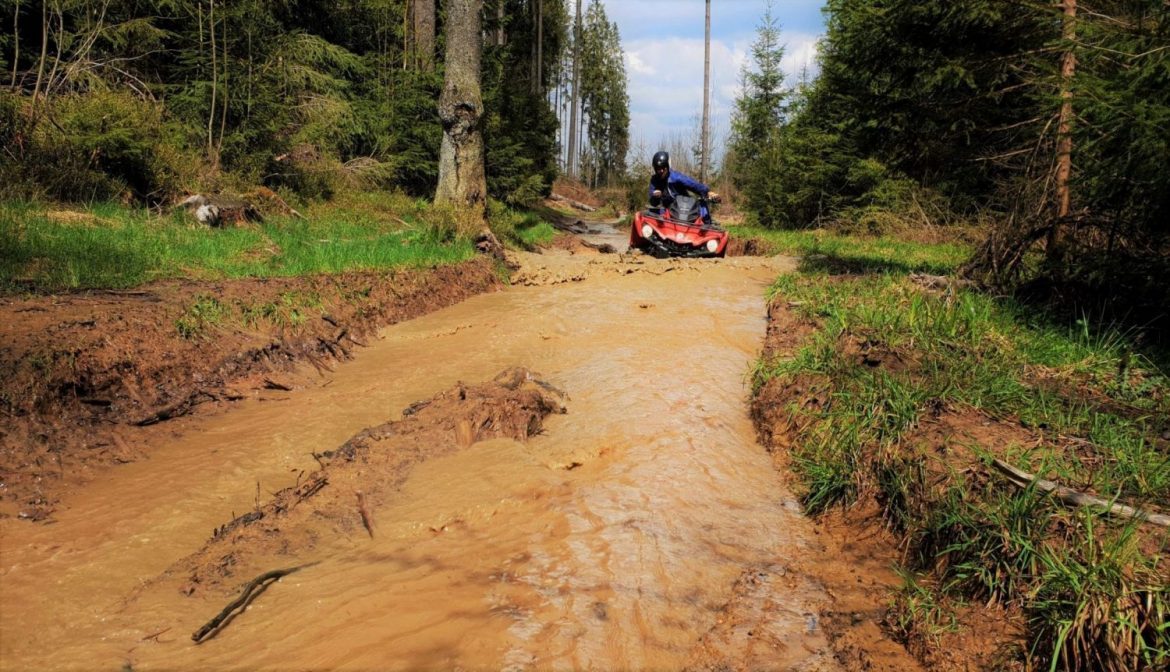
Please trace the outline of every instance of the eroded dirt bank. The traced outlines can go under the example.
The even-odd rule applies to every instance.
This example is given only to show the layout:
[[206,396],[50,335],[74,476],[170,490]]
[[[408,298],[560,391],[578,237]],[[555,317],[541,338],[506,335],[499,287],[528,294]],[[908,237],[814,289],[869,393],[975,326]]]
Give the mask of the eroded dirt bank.
[[379,328],[460,302],[470,296],[502,287],[496,267],[483,257],[463,265],[389,273],[353,273],[324,277],[192,283],[160,283],[129,292],[97,291],[53,296],[0,298],[0,482],[0,517],[13,516],[37,520],[50,518],[63,493],[104,473],[108,467],[150,457],[153,445],[166,438],[173,426],[151,427],[198,409],[221,407],[244,399],[277,398],[289,388],[319,385],[335,362],[347,358]]
[[[127,665],[134,669],[427,669],[444,668],[837,669],[820,617],[831,600],[825,584],[806,567],[824,549],[756,439],[746,408],[745,374],[764,329],[763,287],[792,260],[739,258],[712,262],[671,262],[619,255],[532,257],[507,291],[485,294],[372,335],[356,360],[339,362],[324,383],[241,403],[230,413],[171,420],[149,459],[122,466],[63,499],[50,526],[3,518],[2,667],[73,669]],[[305,567],[274,584],[214,637],[196,646],[190,637],[254,578],[272,569]],[[499,373],[527,369],[515,391],[486,396],[520,413],[475,415],[462,406]],[[438,413],[424,431],[406,430],[449,401],[457,411]],[[389,447],[396,437],[413,437],[415,449]],[[504,425],[524,430],[491,433]]]

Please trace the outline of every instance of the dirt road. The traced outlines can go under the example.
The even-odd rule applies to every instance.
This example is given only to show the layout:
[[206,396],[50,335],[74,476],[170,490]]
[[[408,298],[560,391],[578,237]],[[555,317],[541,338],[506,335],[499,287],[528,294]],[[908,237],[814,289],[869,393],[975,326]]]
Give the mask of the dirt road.
[[[310,389],[272,393],[266,401],[246,401],[228,415],[192,419],[152,449],[150,459],[118,468],[65,501],[50,526],[0,519],[3,553],[0,563],[0,669],[673,669],[838,669],[817,616],[829,597],[801,568],[821,551],[810,524],[755,436],[747,411],[747,373],[765,330],[764,287],[793,262],[781,257],[680,261],[563,252],[526,256],[512,287],[391,327]],[[488,430],[505,422],[435,418],[431,434],[414,434],[406,419],[475,396],[468,390],[512,367],[524,367],[563,411],[530,421],[515,439]],[[272,569],[309,565],[273,584],[213,637],[197,645],[190,635],[231,601],[250,579]],[[393,462],[393,479],[378,473],[373,445],[410,434],[415,458]],[[270,515],[247,529],[211,533],[242,514],[263,509]],[[331,453],[368,427],[382,427],[357,443],[369,452]],[[302,497],[314,471],[331,499]],[[297,513],[266,504],[285,487]]]

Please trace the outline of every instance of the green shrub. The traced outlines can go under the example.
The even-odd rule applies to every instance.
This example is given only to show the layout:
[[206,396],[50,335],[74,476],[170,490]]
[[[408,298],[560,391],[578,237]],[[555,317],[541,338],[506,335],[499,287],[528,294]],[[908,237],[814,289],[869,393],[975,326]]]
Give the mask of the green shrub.
[[0,136],[9,136],[5,146],[18,146],[14,164],[1,169],[7,178],[10,170],[19,176],[20,192],[14,193],[12,185],[5,189],[5,196],[14,197],[38,192],[48,198],[67,201],[136,200],[154,203],[167,201],[194,182],[200,163],[198,153],[189,148],[187,128],[167,120],[161,104],[140,99],[129,93],[99,90],[81,94],[69,94],[45,100],[36,112],[7,94],[0,105]]

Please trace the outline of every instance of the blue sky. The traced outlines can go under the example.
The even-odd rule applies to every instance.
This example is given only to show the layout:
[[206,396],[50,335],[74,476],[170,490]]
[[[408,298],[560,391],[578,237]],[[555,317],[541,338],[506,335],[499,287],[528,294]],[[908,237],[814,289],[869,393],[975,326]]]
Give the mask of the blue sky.
[[[611,21],[616,22],[622,38],[629,88],[631,120],[630,134],[632,153],[642,149],[651,153],[660,147],[668,147],[672,139],[696,137],[702,108],[705,0],[601,0]],[[748,61],[750,48],[766,7],[766,0],[712,0],[711,95],[712,134],[715,156],[721,155],[721,147],[729,130],[731,110],[738,93],[741,68]],[[773,0],[772,13],[780,28],[781,42],[785,44],[784,69],[788,86],[795,83],[804,67],[815,76],[815,44],[824,31],[824,18],[821,11],[825,0]],[[635,163],[649,159],[631,155]]]

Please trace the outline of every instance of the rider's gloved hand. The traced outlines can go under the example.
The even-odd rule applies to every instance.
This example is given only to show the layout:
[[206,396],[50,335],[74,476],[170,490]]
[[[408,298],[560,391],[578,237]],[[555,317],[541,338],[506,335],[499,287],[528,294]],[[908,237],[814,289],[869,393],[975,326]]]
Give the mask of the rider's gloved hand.
[[721,198],[719,194],[713,190],[708,193],[708,200],[712,202],[720,202]]
[[654,190],[651,195],[655,198],[661,198],[662,194],[661,190]]

